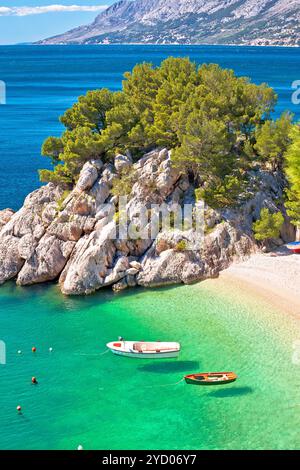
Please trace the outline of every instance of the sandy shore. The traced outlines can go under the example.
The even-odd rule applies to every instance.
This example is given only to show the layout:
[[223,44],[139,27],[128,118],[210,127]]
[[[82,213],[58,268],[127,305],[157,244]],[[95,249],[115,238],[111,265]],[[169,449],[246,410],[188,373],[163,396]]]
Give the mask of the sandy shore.
[[290,254],[287,249],[282,249],[274,253],[266,254],[254,254],[246,261],[234,264],[220,274],[220,278],[231,284],[242,289],[246,289],[249,294],[262,297],[269,302],[280,309],[300,316],[300,255]]

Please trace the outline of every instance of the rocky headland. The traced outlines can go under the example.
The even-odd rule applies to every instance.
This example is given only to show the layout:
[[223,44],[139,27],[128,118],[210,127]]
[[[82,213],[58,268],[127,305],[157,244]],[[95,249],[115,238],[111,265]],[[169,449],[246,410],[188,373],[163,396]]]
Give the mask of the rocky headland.
[[[183,283],[187,284],[217,276],[235,260],[242,259],[266,246],[259,246],[253,237],[252,223],[259,218],[261,209],[266,208],[286,214],[281,202],[285,184],[282,173],[264,171],[258,168],[249,172],[249,183],[246,193],[235,208],[214,210],[205,206],[205,229],[202,245],[196,250],[187,249],[185,244],[195,236],[193,227],[188,230],[160,230],[155,239],[145,238],[124,239],[116,236],[120,215],[116,206],[117,198],[111,192],[114,179],[122,172],[134,170],[135,180],[132,185],[126,208],[128,223],[134,222],[140,207],[145,206],[151,211],[155,204],[196,204],[194,187],[187,175],[183,175],[172,162],[171,153],[166,149],[158,149],[144,155],[137,163],[132,163],[130,156],[117,155],[113,163],[104,163],[100,160],[92,160],[84,164],[77,183],[70,192],[62,186],[48,183],[27,196],[21,209],[14,213],[11,209],[0,210],[0,283],[13,279],[22,286],[51,281],[57,281],[62,292],[67,295],[90,294],[103,287],[111,286],[116,291],[139,285],[149,287]],[[268,242],[273,248],[295,239],[295,228],[286,216],[279,237]]]

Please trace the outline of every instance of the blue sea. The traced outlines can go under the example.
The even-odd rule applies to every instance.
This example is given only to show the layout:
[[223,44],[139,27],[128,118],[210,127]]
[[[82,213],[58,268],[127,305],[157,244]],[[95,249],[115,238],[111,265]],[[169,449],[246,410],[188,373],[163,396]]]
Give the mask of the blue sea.
[[[116,294],[103,288],[91,297],[64,297],[55,282],[23,288],[10,281],[0,287],[0,340],[6,344],[6,364],[0,363],[0,449],[77,449],[79,445],[89,449],[300,449],[299,391],[300,387],[299,365],[293,361],[294,348],[300,332],[299,318],[288,315],[221,278],[194,285],[149,290],[138,288]],[[19,46],[15,47],[0,47],[0,79],[7,83],[7,104],[0,107],[0,209],[6,207],[19,208],[26,194],[38,186],[37,170],[49,163],[39,155],[42,142],[48,135],[59,135],[61,131],[58,116],[87,90],[102,87],[120,89],[123,74],[138,62],[147,61],[158,64],[168,56],[188,56],[199,63],[212,61],[234,69],[238,75],[247,75],[256,83],[267,82],[276,89],[279,98],[276,114],[288,109],[300,118],[300,108],[291,104],[291,83],[299,78],[300,49],[277,48],[178,46]],[[136,360],[114,356],[106,350],[106,343],[120,336],[135,340],[180,341],[182,346],[180,357],[174,360]],[[185,384],[182,379],[186,373],[233,369],[238,375],[238,380],[229,386],[215,387],[197,387]],[[39,383],[32,386],[31,379],[34,375]],[[22,406],[22,414],[15,412],[18,405]]]
[[296,106],[291,103],[292,90],[291,86],[293,81],[300,80],[300,48],[201,46],[128,46],[107,45],[97,46],[0,46],[0,79],[7,84],[7,104],[0,107],[0,209],[7,207],[15,209],[20,207],[26,195],[38,186],[37,168],[47,167],[48,161],[40,156],[41,143],[49,135],[59,136],[62,129],[57,117],[75,102],[78,96],[91,89],[106,87],[115,90],[120,88],[124,72],[131,70],[137,62],[147,61],[157,65],[168,56],[187,56],[198,63],[209,62],[219,63],[222,67],[233,68],[237,75],[249,76],[254,83],[266,82],[275,89],[278,94],[277,114],[289,109],[300,119],[300,105]]

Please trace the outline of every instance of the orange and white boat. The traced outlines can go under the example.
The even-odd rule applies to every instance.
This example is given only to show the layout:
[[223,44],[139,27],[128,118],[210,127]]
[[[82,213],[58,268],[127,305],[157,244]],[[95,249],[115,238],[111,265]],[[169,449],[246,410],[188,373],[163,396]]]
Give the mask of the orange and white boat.
[[233,372],[216,372],[214,373],[202,373],[186,375],[185,380],[187,384],[202,385],[221,385],[231,383],[237,379],[237,375]]
[[291,251],[296,254],[300,254],[300,241],[298,242],[292,242],[287,244],[286,247]]
[[123,339],[115,342],[109,342],[106,347],[111,350],[114,354],[128,357],[137,358],[148,359],[171,358],[175,358],[179,355],[180,349],[180,344],[176,342],[162,342],[126,341]]

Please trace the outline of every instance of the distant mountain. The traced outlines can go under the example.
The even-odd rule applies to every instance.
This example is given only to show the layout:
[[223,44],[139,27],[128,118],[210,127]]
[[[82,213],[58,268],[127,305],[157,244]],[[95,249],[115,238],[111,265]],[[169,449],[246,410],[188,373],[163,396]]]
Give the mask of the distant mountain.
[[110,7],[97,16],[93,23],[85,26],[81,26],[65,33],[39,42],[39,44],[85,44],[120,43],[169,44],[173,43],[186,44],[234,44],[257,45],[285,45],[300,46],[300,0],[132,0],[122,0]]

